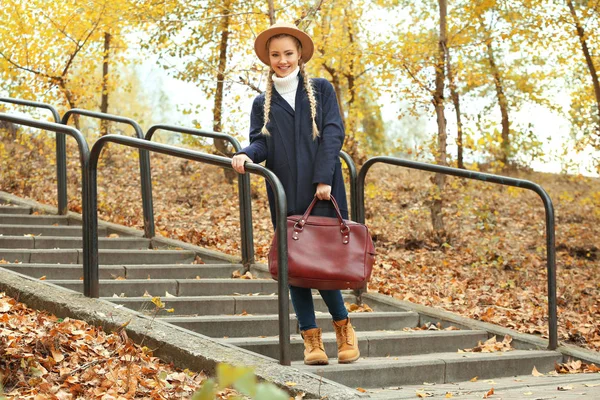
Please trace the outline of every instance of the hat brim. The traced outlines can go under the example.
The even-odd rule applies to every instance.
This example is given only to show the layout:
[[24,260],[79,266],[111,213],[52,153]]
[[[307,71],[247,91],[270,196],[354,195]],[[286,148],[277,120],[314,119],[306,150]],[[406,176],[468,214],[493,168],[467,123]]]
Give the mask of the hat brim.
[[259,59],[266,65],[270,65],[268,50],[266,47],[268,40],[274,36],[282,34],[286,34],[294,37],[299,40],[302,46],[301,59],[306,63],[312,58],[314,51],[314,45],[312,39],[304,32],[296,28],[286,27],[272,27],[258,34],[255,40],[254,45],[255,52]]

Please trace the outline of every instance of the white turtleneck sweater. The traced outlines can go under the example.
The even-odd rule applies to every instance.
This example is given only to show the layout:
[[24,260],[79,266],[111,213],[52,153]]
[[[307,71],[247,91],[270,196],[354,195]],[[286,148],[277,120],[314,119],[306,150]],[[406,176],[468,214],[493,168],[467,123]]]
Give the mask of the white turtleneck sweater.
[[299,81],[298,75],[299,73],[299,66],[294,71],[285,77],[281,78],[273,74],[272,78],[274,83],[275,88],[280,95],[289,103],[291,107],[295,110],[295,102],[296,92],[298,87]]

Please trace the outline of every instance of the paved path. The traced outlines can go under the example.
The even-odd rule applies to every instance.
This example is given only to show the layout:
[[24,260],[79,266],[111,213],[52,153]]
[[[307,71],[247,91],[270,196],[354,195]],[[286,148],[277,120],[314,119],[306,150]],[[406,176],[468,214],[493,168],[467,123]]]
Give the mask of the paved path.
[[489,396],[488,399],[505,400],[544,400],[559,399],[563,400],[582,399],[600,399],[600,373],[592,374],[548,375],[539,377],[529,376],[522,376],[489,380],[482,380],[474,382],[464,382],[452,384],[437,384],[407,385],[395,388],[388,388],[384,390],[369,390],[368,394],[373,394],[373,399],[408,399],[429,398],[433,399],[454,398],[463,400],[472,399],[482,399],[493,388],[495,393]]

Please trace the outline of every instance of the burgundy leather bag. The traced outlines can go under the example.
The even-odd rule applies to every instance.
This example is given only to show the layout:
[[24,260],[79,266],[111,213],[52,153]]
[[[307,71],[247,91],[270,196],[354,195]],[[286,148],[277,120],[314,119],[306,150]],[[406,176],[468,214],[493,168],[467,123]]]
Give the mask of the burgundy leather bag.
[[[367,227],[362,224],[342,218],[337,202],[331,197],[332,202],[336,211],[337,218],[314,216],[309,215],[318,200],[316,196],[303,215],[287,216],[288,264],[289,284],[294,286],[317,289],[360,289],[365,288],[370,278],[374,261],[375,251],[373,243]],[[278,276],[278,265],[277,258],[278,252],[276,234],[271,245],[268,262],[271,275],[276,281]]]

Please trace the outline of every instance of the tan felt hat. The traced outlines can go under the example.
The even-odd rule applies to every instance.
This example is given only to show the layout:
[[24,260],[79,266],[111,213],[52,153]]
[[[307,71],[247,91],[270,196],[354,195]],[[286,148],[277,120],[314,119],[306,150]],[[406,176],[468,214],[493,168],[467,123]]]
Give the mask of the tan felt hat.
[[294,24],[285,22],[280,22],[274,24],[270,27],[259,34],[256,38],[254,44],[255,52],[260,60],[266,65],[270,65],[268,50],[266,47],[267,41],[274,36],[281,34],[286,34],[294,37],[298,39],[302,46],[301,58],[306,64],[311,58],[314,51],[314,45],[310,36],[301,30],[297,28]]

